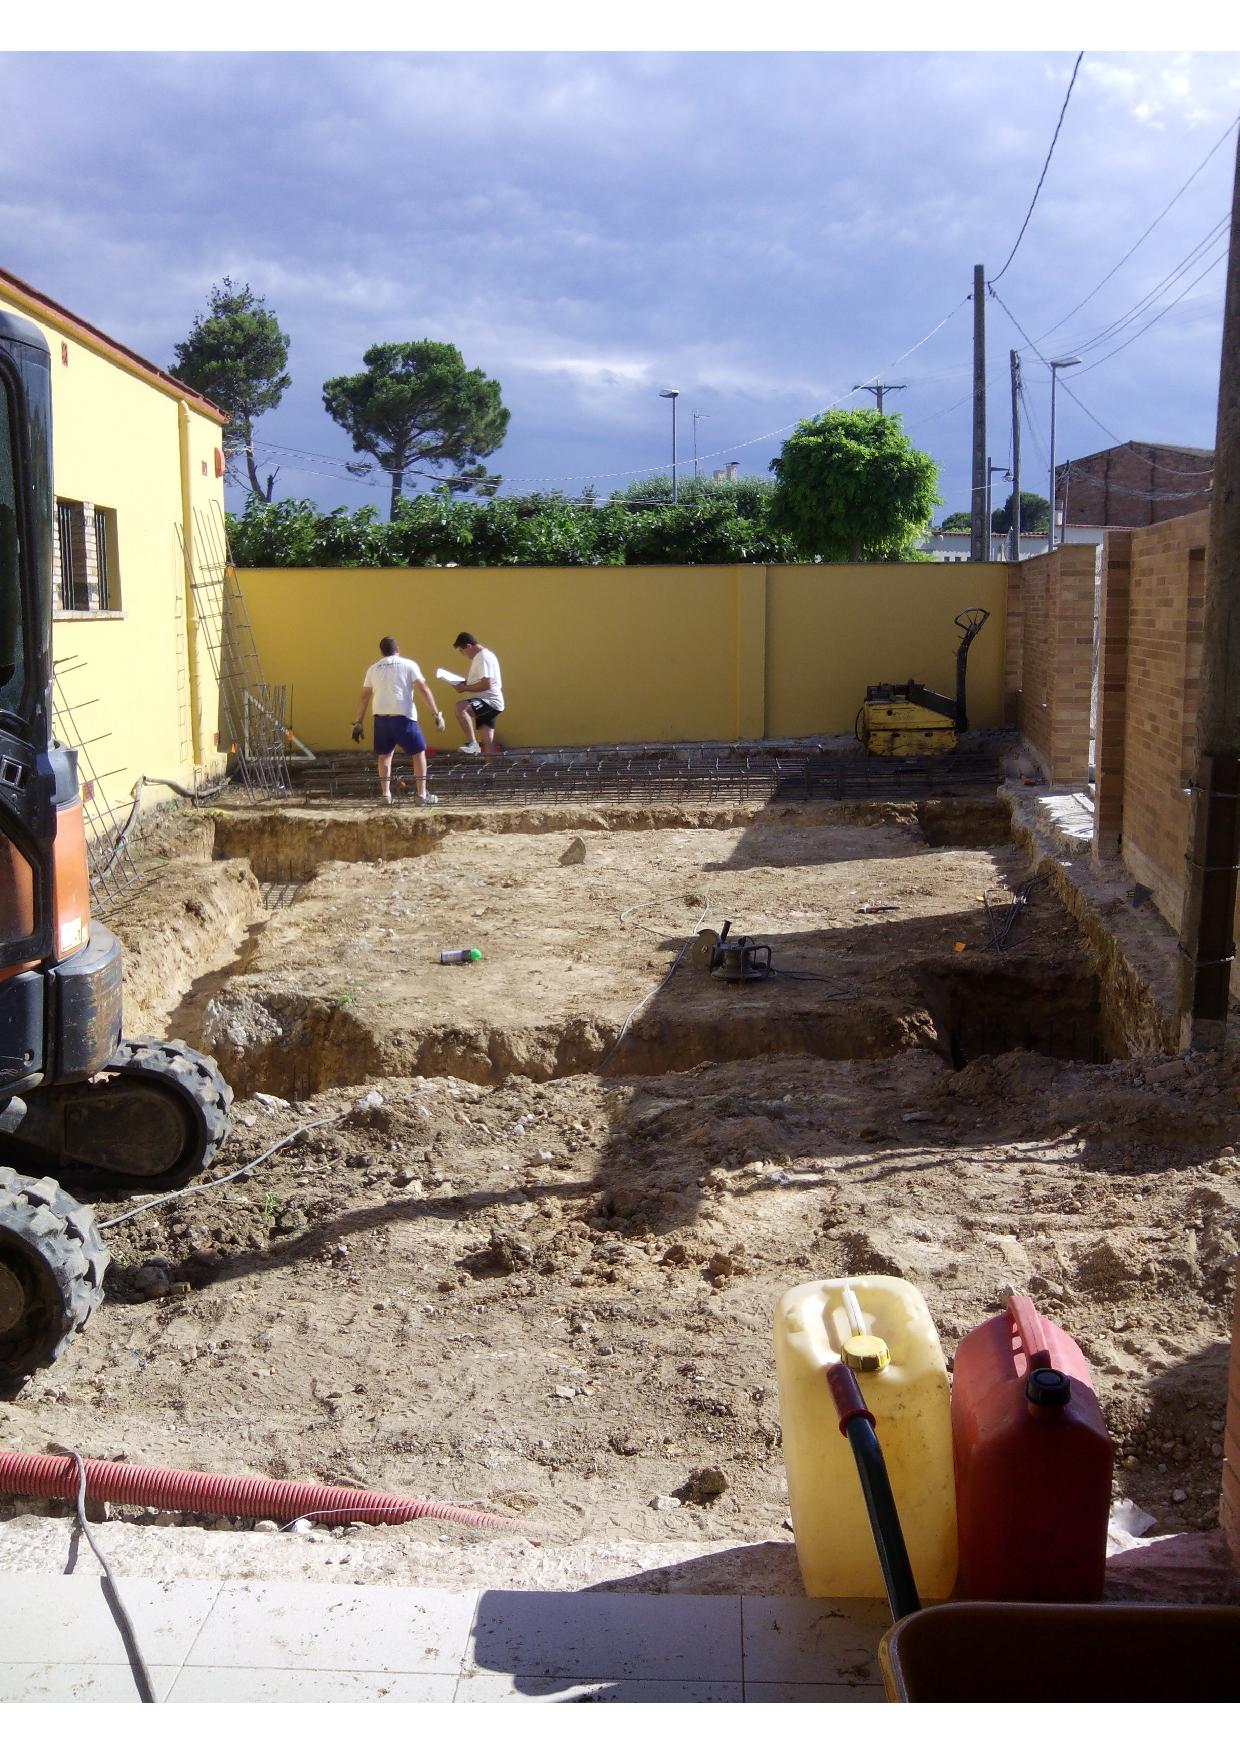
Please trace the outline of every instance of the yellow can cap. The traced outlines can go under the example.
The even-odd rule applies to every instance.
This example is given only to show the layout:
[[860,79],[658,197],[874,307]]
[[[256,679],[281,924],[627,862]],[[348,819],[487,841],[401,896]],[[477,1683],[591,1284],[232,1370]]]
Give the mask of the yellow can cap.
[[841,1349],[841,1360],[857,1373],[882,1371],[890,1365],[891,1359],[890,1351],[885,1341],[877,1335],[859,1334],[848,1337]]

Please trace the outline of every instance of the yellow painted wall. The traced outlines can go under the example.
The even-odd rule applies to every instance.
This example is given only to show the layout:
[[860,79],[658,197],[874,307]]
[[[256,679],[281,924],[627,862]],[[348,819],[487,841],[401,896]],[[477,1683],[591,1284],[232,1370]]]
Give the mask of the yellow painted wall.
[[[61,498],[89,502],[116,510],[120,614],[67,616],[54,609],[53,648],[62,688],[105,799],[113,806],[126,804],[135,779],[144,773],[191,785],[196,778],[192,742],[183,558],[178,533],[183,513],[179,399],[173,386],[157,386],[83,338],[73,325],[63,326],[0,283],[0,306],[37,323],[51,349],[54,492]],[[217,517],[222,511],[222,481],[215,476],[215,452],[221,441],[219,423],[190,407],[186,448],[190,503]],[[223,761],[215,749],[218,697],[206,648],[200,651],[203,776],[219,769]]]
[[954,695],[955,613],[977,603],[993,615],[970,651],[970,720],[978,728],[1002,723],[1007,568],[1001,564],[969,566],[687,566],[611,568],[244,569],[239,578],[267,679],[290,686],[293,730],[313,749],[345,748],[364,673],[385,633],[421,665],[446,712],[458,697],[432,677],[435,667],[462,668],[451,641],[465,629],[495,651],[502,668],[507,709],[500,723],[500,738],[511,747],[828,735],[851,731],[867,682],[917,680]]
[[775,566],[768,569],[766,657],[766,735],[775,737],[851,731],[868,683],[917,681],[948,696],[955,697],[955,653],[961,635],[953,620],[965,607],[985,607],[991,616],[968,651],[967,703],[970,726],[979,729],[1002,724],[1007,585],[1007,565],[983,563],[968,566],[921,564],[802,566]]

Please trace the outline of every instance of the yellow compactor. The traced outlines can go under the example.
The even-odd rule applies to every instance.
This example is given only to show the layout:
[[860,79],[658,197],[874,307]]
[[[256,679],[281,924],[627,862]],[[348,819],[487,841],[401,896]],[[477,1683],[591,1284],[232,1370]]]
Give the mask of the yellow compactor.
[[962,611],[954,620],[963,633],[956,651],[957,692],[954,700],[910,679],[907,683],[870,685],[857,716],[856,734],[868,753],[907,759],[929,754],[948,753],[956,748],[960,734],[968,729],[965,686],[968,649],[990,615],[986,608],[974,607]]

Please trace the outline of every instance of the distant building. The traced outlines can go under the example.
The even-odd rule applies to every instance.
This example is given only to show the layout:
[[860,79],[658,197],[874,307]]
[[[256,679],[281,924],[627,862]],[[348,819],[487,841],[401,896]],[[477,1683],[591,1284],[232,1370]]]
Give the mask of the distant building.
[[[928,534],[917,543],[917,547],[937,562],[968,562],[970,558],[971,538],[968,532]],[[1104,533],[1101,527],[1071,525],[1058,537],[1059,543],[1101,545]],[[1020,538],[1020,556],[1022,560],[1048,551],[1047,532],[1027,533],[1022,531]],[[988,558],[996,562],[1009,560],[1010,535],[994,533],[991,538],[991,551]]]
[[1144,527],[1209,507],[1214,451],[1200,448],[1130,441],[1058,466],[1056,473],[1056,518],[1078,525]]

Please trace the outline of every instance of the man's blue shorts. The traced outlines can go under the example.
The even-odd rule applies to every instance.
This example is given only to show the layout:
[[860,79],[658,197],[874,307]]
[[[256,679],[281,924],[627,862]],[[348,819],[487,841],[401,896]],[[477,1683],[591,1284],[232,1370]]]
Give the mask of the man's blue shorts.
[[424,736],[415,720],[399,715],[376,715],[374,717],[374,739],[373,746],[375,755],[386,755],[400,748],[411,756],[424,751],[427,747]]

